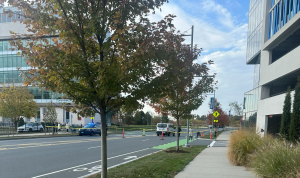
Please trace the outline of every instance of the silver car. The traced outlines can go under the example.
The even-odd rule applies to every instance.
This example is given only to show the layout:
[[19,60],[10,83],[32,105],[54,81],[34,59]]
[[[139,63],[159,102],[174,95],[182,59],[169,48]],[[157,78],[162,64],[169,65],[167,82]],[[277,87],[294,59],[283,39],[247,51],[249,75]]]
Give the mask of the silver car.
[[41,131],[41,133],[44,129],[42,124],[38,123],[28,123],[22,126],[18,127],[18,130],[16,131],[21,132],[26,132]]

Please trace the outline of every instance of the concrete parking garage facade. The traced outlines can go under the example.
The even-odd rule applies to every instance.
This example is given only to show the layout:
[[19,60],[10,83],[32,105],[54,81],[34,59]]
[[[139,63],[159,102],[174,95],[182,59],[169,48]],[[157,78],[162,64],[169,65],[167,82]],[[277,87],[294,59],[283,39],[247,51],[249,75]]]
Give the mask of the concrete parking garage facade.
[[[297,77],[300,76],[300,5],[300,0],[251,0],[249,4],[259,2],[263,3],[262,14],[262,34],[260,40],[261,44],[261,48],[253,57],[252,55],[249,59],[247,55],[247,64],[259,64],[259,82],[258,82],[256,127],[263,134],[270,133],[274,134],[279,133],[281,117],[283,110],[283,106],[286,93],[288,86],[290,86],[292,90],[292,99],[294,95],[294,89],[297,83]],[[244,121],[247,122],[247,105],[250,105],[245,93],[244,106]]]

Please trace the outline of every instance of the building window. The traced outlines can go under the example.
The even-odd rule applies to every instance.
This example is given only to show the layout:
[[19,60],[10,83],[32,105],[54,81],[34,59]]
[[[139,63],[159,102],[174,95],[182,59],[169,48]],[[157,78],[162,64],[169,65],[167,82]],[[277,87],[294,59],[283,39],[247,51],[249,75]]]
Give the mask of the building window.
[[37,112],[37,122],[40,122],[40,107]]
[[70,112],[66,111],[66,122],[69,123],[70,116]]

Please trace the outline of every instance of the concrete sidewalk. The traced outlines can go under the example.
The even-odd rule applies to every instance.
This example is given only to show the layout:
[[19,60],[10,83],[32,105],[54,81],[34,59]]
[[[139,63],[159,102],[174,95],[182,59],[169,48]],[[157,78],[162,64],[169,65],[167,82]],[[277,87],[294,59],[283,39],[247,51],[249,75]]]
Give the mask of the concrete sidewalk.
[[[227,152],[228,148],[224,146],[218,147],[210,147],[203,150],[200,154],[196,156],[194,160],[189,163],[180,173],[175,176],[175,178],[217,178],[252,178],[257,177],[250,172],[251,171],[246,171],[246,167],[234,166],[229,162],[227,156]],[[225,131],[215,140],[217,144],[219,139],[219,141],[228,141],[231,131]]]

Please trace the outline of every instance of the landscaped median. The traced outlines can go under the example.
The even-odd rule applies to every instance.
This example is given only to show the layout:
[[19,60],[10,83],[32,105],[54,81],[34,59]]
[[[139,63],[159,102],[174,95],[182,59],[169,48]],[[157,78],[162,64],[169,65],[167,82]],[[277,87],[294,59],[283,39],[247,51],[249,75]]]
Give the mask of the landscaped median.
[[[153,154],[125,164],[109,169],[107,177],[114,178],[138,178],[145,177],[149,178],[154,177],[168,178],[172,178],[178,173],[190,162],[204,149],[207,148],[204,146],[193,146],[188,148],[184,147],[180,147],[180,151],[185,153],[175,153],[169,150],[175,150],[175,147],[170,148]],[[100,173],[87,177],[90,178],[100,178],[102,173]]]
[[300,144],[293,144],[285,140],[268,135],[264,137],[262,137],[256,133],[255,129],[242,129],[232,133],[230,137],[229,144],[228,158],[232,164],[242,166],[246,166],[257,175],[261,177],[270,178],[295,178],[300,177]]

